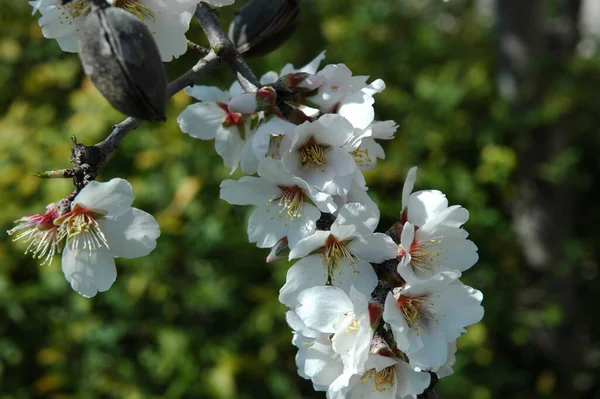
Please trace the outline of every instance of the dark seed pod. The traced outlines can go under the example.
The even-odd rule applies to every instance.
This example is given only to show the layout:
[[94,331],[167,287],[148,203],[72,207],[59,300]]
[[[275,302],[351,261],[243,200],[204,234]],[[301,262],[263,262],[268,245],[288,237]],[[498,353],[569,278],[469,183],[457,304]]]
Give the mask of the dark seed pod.
[[298,0],[251,0],[242,8],[229,27],[228,35],[236,47],[238,52],[250,56],[261,56],[275,50],[291,37],[300,19],[301,11]]
[[79,54],[86,74],[111,105],[124,114],[149,121],[164,121],[167,96],[167,77],[157,46],[148,27],[136,17],[127,11],[98,2],[102,5],[94,5],[91,12],[86,18],[85,23],[79,31]]

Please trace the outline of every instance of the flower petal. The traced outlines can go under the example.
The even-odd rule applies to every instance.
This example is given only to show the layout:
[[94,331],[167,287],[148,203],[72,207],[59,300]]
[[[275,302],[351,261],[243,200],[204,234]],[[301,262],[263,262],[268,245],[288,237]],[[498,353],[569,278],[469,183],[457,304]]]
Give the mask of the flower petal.
[[249,205],[264,206],[272,199],[281,195],[281,191],[278,187],[266,180],[261,178],[250,176],[244,176],[237,181],[228,179],[223,181],[220,186],[220,198],[233,205]]
[[327,282],[327,274],[322,265],[320,253],[314,255],[310,255],[298,261],[287,271],[286,282],[280,290],[279,301],[290,308],[296,307],[298,303],[297,298],[298,294],[308,288],[323,285]]
[[347,245],[347,249],[363,260],[374,263],[382,263],[384,260],[396,258],[398,247],[390,237],[382,233],[374,233],[374,234],[356,238]]
[[345,313],[354,311],[353,305],[347,294],[342,290],[336,287],[328,286],[318,286],[306,289],[299,294],[297,298],[299,304],[295,309],[296,312],[308,328],[324,333],[336,333],[334,326],[343,315]]
[[135,258],[145,256],[154,250],[156,246],[156,241],[160,234],[160,228],[155,218],[148,213],[136,208],[130,208],[130,210],[113,219],[106,219],[98,220],[99,225],[107,240],[110,247],[110,251],[114,257]]
[[95,296],[98,292],[102,292],[109,289],[116,279],[116,269],[113,256],[107,248],[102,247],[98,248],[90,253],[87,249],[82,248],[84,242],[80,242],[80,247],[73,250],[68,242],[62,257],[62,269],[66,280],[70,283],[72,288],[81,295],[89,298]]
[[183,133],[187,133],[192,137],[204,140],[214,139],[226,116],[225,111],[219,108],[217,104],[209,102],[204,103],[200,102],[187,106],[178,116],[177,121]]
[[102,214],[116,217],[122,214],[128,210],[133,202],[134,196],[132,186],[128,181],[119,178],[115,178],[107,182],[102,183],[95,181],[91,181],[87,186],[82,189],[73,202],[73,204],[78,204],[85,208],[98,212]]

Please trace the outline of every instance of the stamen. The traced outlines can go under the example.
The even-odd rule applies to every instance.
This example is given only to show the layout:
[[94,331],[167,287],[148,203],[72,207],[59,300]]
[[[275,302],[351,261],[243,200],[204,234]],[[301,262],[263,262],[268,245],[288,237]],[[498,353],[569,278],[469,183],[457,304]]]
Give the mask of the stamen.
[[356,163],[359,167],[364,167],[371,163],[373,161],[372,160],[367,149],[363,149],[357,148],[357,149],[351,152],[351,154],[353,157]]
[[338,240],[334,235],[330,234],[327,239],[322,251],[322,257],[324,260],[328,269],[329,276],[331,276],[336,268],[338,268],[341,259],[345,259],[349,260],[351,264],[356,263],[352,254],[346,247],[344,242]]
[[438,273],[441,267],[439,248],[433,248],[442,244],[443,236],[439,237],[433,238],[423,241],[414,240],[410,247],[411,262],[410,263],[411,267],[416,271],[432,275]]
[[300,153],[300,167],[312,167],[318,165],[323,165],[328,163],[326,156],[325,151],[327,147],[319,144],[312,137],[305,145],[298,149]]
[[297,186],[288,187],[282,188],[283,194],[279,200],[280,209],[279,213],[290,219],[293,219],[301,216],[305,198],[305,194],[301,188]]
[[437,324],[439,322],[436,317],[436,313],[434,305],[430,298],[427,296],[416,296],[418,297],[404,296],[400,294],[396,297],[398,306],[406,321],[410,328],[416,332],[418,336],[421,329],[427,330],[430,322],[433,321]]
[[391,389],[395,383],[395,370],[394,366],[389,366],[377,372],[376,369],[370,369],[364,372],[360,380],[360,384],[365,384],[372,380],[373,388],[373,392],[383,392],[387,391]]
[[156,22],[155,18],[153,14],[152,9],[144,5],[138,3],[139,0],[116,0],[113,5],[117,7],[121,8],[133,14],[141,20],[143,21],[146,18],[150,19],[152,22]]
[[89,257],[96,250],[102,247],[109,248],[108,243],[97,221],[98,219],[102,219],[104,215],[94,212],[79,205],[75,204],[72,210],[55,221],[55,224],[59,225],[59,232],[61,239],[66,237],[72,250],[76,250],[80,248],[88,251]]
[[283,135],[270,135],[268,147],[267,151],[265,155],[265,158],[279,159],[281,158],[280,153],[281,144],[283,137]]
[[23,240],[29,243],[25,251],[25,254],[31,253],[33,258],[41,259],[44,258],[42,265],[50,263],[54,255],[61,252],[60,245],[61,238],[58,233],[58,227],[53,224],[54,220],[60,215],[56,204],[49,205],[45,214],[36,214],[27,216],[15,221],[18,225],[8,231],[9,236],[21,231],[13,241]]

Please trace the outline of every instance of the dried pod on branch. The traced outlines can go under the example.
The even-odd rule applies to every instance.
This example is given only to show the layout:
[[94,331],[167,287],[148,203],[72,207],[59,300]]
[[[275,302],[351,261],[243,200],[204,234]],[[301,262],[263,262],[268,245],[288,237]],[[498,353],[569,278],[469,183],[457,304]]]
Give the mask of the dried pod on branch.
[[228,35],[236,47],[238,52],[247,56],[261,56],[275,50],[291,37],[300,19],[301,11],[298,0],[251,0],[242,9],[230,25]]
[[119,8],[109,6],[105,1],[95,0],[92,9],[79,33],[79,53],[85,72],[96,87],[111,104],[122,113],[141,119],[153,121],[165,120],[165,114],[167,95],[167,78],[157,46],[148,27],[132,14]]

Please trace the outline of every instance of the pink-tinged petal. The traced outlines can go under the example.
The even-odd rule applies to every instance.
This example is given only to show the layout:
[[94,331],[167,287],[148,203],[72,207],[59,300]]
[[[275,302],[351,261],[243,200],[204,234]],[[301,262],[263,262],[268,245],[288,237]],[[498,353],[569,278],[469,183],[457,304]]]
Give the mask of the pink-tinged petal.
[[310,204],[305,203],[301,211],[301,215],[290,220],[289,227],[287,235],[288,239],[288,244],[290,248],[295,248],[300,241],[314,234],[316,230],[316,221],[320,218],[321,214],[317,208]]
[[331,228],[331,232],[340,239],[347,239],[351,237],[341,233],[339,229],[343,226],[355,226],[355,236],[371,235],[377,226],[379,219],[379,215],[375,213],[370,209],[359,203],[349,203],[340,208],[336,219]]
[[192,137],[204,140],[214,139],[225,118],[226,114],[216,103],[205,102],[207,103],[197,103],[187,106],[178,116],[177,121],[183,133],[189,134]]
[[145,256],[154,250],[156,246],[156,241],[160,235],[160,228],[155,218],[150,214],[136,208],[130,208],[130,210],[113,219],[106,219],[98,220],[98,223],[107,240],[110,247],[110,251],[114,257],[135,258]]
[[316,250],[323,247],[331,232],[327,231],[317,230],[314,234],[299,241],[295,246],[291,247],[289,258],[290,260],[293,259],[304,257]]
[[405,180],[402,192],[402,210],[406,209],[408,205],[409,197],[413,190],[417,175],[417,167],[412,167],[409,171]]
[[410,395],[418,395],[424,392],[429,386],[431,378],[430,374],[426,372],[417,372],[406,362],[401,361],[395,364],[397,393],[396,394],[398,398],[412,397]]
[[73,201],[73,205],[78,204],[87,209],[106,215],[114,217],[118,216],[129,210],[133,202],[134,196],[132,186],[128,181],[118,178],[114,178],[107,182],[102,183],[95,181],[89,182],[87,186],[83,188]]
[[333,285],[338,287],[349,293],[351,286],[366,296],[370,298],[371,294],[377,285],[377,276],[373,268],[369,263],[362,260],[354,259],[351,261],[342,257],[339,263],[331,272],[331,280]]
[[70,283],[72,288],[81,295],[89,298],[94,296],[99,292],[107,291],[116,279],[116,269],[113,256],[107,248],[101,247],[91,252],[82,248],[84,242],[81,242],[79,247],[75,249],[71,248],[70,243],[65,247],[62,258],[62,269],[66,280]]
[[320,253],[315,255],[311,255],[300,260],[290,267],[287,273],[286,282],[280,290],[279,297],[279,301],[290,308],[296,307],[298,303],[297,296],[305,289],[326,284],[327,280],[327,275],[326,271],[322,265]]
[[229,93],[223,91],[218,88],[213,86],[208,86],[196,85],[191,87],[187,87],[184,89],[185,93],[195,98],[200,101],[206,102],[210,102],[214,103],[221,102],[227,104],[231,98]]
[[276,245],[280,239],[286,236],[288,228],[287,223],[288,219],[279,213],[279,207],[273,204],[256,208],[249,218],[247,231],[248,233],[249,242],[254,243],[260,248],[270,248]]
[[215,148],[217,152],[221,157],[223,159],[224,165],[231,169],[232,174],[237,168],[239,164],[242,150],[244,145],[244,141],[241,137],[237,128],[221,128],[217,131],[215,143]]
[[347,294],[342,290],[338,288],[330,286],[317,286],[303,290],[297,297],[298,305],[295,309],[296,312],[308,328],[327,334],[335,333],[335,325],[345,312],[353,312],[353,305]]
[[398,245],[388,236],[382,233],[374,233],[374,234],[356,238],[347,245],[347,249],[363,260],[373,263],[380,263],[386,260],[396,258],[397,256]]
[[272,199],[281,196],[281,189],[265,179],[251,176],[244,176],[237,181],[233,180],[226,180],[221,183],[220,198],[233,205],[251,205],[262,206],[266,204]]

